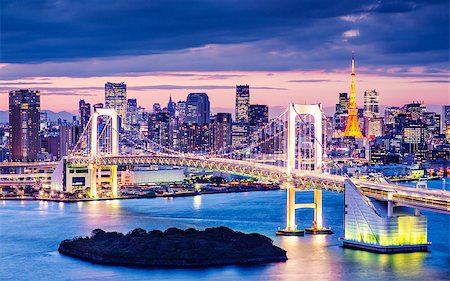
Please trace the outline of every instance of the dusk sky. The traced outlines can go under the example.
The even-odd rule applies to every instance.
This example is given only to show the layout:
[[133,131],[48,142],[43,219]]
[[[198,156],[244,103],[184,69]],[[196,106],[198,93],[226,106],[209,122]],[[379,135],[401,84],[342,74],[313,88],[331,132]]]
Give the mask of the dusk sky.
[[334,106],[338,99],[337,92],[348,92],[350,87],[350,67],[351,51],[355,51],[357,80],[356,84],[358,104],[362,105],[363,92],[367,89],[378,89],[382,105],[400,105],[416,100],[435,105],[449,104],[449,0],[399,1],[353,1],[345,0],[277,1],[207,0],[203,1],[137,0],[116,1],[108,0],[47,1],[25,1],[1,0],[0,73],[0,110],[6,110],[9,90],[20,88],[40,89],[42,109],[77,112],[80,97],[91,103],[104,102],[104,82],[125,82],[128,87],[127,98],[137,98],[139,105],[149,109],[154,102],[167,103],[170,94],[175,101],[185,98],[189,92],[205,92],[210,96],[212,111],[231,110],[234,106],[235,84],[250,84],[251,102],[280,107],[290,102],[303,103],[321,102],[326,107]]

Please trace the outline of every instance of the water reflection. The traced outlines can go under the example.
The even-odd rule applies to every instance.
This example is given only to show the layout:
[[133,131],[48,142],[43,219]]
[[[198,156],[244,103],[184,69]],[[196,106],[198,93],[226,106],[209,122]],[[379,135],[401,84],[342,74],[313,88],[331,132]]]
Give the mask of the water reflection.
[[195,210],[199,210],[201,207],[202,201],[202,197],[201,195],[197,195],[193,197],[193,207]]
[[388,271],[394,273],[398,277],[410,277],[417,276],[418,272],[423,271],[423,264],[427,253],[422,252],[410,253],[388,254],[377,254],[364,251],[345,249],[344,252],[346,258],[350,258],[361,265],[358,265],[362,268],[370,267],[371,268],[378,268],[382,271],[379,272],[384,272]]

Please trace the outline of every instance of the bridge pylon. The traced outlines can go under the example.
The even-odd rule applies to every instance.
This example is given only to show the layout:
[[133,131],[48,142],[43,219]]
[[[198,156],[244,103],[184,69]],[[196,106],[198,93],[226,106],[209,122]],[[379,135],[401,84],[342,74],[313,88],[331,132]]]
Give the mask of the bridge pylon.
[[296,168],[297,158],[296,152],[297,148],[296,130],[297,126],[297,117],[300,113],[313,116],[314,128],[314,171],[321,172],[323,167],[322,126],[322,110],[320,104],[307,105],[289,104],[287,123],[287,164],[286,166],[287,180],[284,184],[287,194],[286,209],[287,215],[286,228],[278,231],[276,235],[284,235],[303,236],[305,231],[297,229],[295,218],[295,210],[302,208],[314,208],[314,219],[312,228],[306,228],[306,233],[311,234],[332,234],[331,229],[323,227],[322,204],[322,191],[319,189],[314,189],[314,203],[296,204],[295,199],[296,190],[293,178],[293,172]]

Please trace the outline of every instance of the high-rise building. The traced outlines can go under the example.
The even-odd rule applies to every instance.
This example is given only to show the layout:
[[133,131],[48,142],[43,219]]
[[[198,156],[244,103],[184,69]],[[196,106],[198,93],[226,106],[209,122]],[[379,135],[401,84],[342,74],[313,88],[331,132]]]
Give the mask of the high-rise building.
[[403,153],[413,155],[419,160],[424,160],[427,155],[426,132],[426,128],[424,124],[418,123],[407,123],[403,129]]
[[184,101],[178,101],[176,108],[176,117],[178,117],[178,122],[181,123],[185,123],[186,115],[186,102]]
[[242,148],[246,146],[248,144],[250,135],[249,134],[249,128],[248,124],[234,122],[232,125],[232,146],[235,148]]
[[128,99],[127,102],[127,108],[126,121],[128,126],[139,123],[138,122],[138,114],[137,110],[138,108],[136,99]]
[[410,121],[422,121],[422,114],[426,112],[426,105],[421,102],[415,102],[408,104],[404,105],[403,109],[404,109],[407,116],[407,119]]
[[336,106],[335,114],[334,118],[335,122],[335,130],[344,130],[345,128],[348,115],[349,101],[348,93],[339,93],[339,102]]
[[15,90],[9,92],[9,126],[11,150],[11,159],[19,161],[33,161],[37,160],[37,156],[40,146],[39,142],[40,110],[40,95],[39,91],[31,90]]
[[186,121],[184,121],[190,125],[192,124],[203,125],[210,122],[210,104],[208,96],[206,93],[190,93],[187,98],[186,105]]
[[447,139],[450,140],[450,105],[447,105],[442,107],[442,117],[441,125],[442,129],[441,129],[443,134],[445,134]]
[[269,119],[268,109],[268,105],[261,105],[255,104],[249,106],[249,125],[252,126],[259,127],[263,126],[267,124]]
[[124,82],[120,83],[115,83],[107,82],[105,85],[105,108],[110,109],[110,108],[115,109],[120,119],[120,123],[121,127],[127,129],[126,124],[126,108],[127,104],[126,85]]
[[79,102],[80,123],[83,131],[85,127],[86,127],[89,121],[91,114],[91,107],[90,103],[86,103],[82,98]]
[[376,118],[380,117],[379,104],[379,94],[375,89],[373,90],[366,90],[364,93],[364,117],[375,118]]
[[232,118],[230,113],[218,113],[214,116],[213,123],[213,140],[212,144],[213,146],[213,150],[217,152],[222,149],[227,148],[231,146],[231,134]]
[[345,131],[343,132],[343,136],[359,138],[363,138],[358,121],[356,102],[355,79],[356,76],[355,71],[355,66],[354,53],[352,53],[351,79],[351,86],[349,102],[348,116],[347,125]]
[[176,109],[176,103],[172,101],[172,99],[170,95],[169,101],[167,106],[167,110],[169,113],[169,114],[172,118],[175,117]]
[[236,88],[236,98],[235,111],[236,109],[235,121],[238,123],[242,123],[247,124],[249,121],[249,108],[250,96],[249,85],[237,85]]

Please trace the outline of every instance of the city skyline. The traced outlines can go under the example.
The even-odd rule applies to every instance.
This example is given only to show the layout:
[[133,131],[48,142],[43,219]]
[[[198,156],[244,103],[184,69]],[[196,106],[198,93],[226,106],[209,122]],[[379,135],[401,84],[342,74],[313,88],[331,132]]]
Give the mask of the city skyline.
[[[103,84],[107,82],[125,82],[128,86],[128,97],[140,99],[144,107],[149,108],[155,102],[165,102],[171,94],[175,101],[190,92],[207,92],[212,102],[232,111],[234,99],[230,98],[235,85],[248,84],[252,86],[254,103],[282,106],[288,102],[305,103],[321,102],[326,108],[336,104],[335,93],[349,91],[350,54],[353,49],[356,53],[358,76],[356,92],[359,108],[365,89],[377,89],[382,97],[382,105],[397,106],[416,100],[422,100],[427,104],[444,105],[448,103],[449,72],[448,67],[448,1],[437,1],[425,4],[418,1],[401,2],[363,1],[356,3],[349,1],[338,3],[324,0],[317,5],[303,5],[297,1],[280,3],[269,1],[258,7],[250,3],[240,3],[237,10],[233,1],[217,3],[198,1],[197,5],[168,5],[156,2],[151,5],[144,1],[118,2],[108,8],[108,13],[98,13],[104,6],[101,2],[75,3],[60,1],[46,5],[39,2],[20,2],[2,1],[2,60],[0,66],[0,110],[6,110],[7,91],[22,88],[38,89],[43,96],[50,95],[52,99],[43,98],[42,109],[76,112],[76,104],[80,98],[89,99],[92,104],[101,102],[103,94]],[[20,30],[20,41],[26,38],[29,43],[17,45],[19,35],[15,30]],[[139,23],[147,28],[137,28],[135,23]],[[124,20],[111,21],[112,17]],[[29,14],[26,22],[21,19]]]

